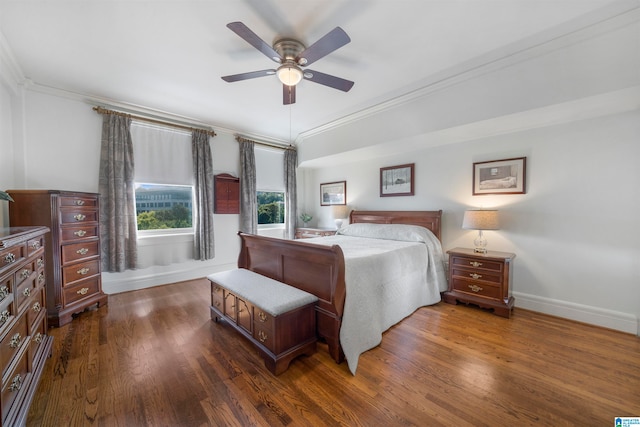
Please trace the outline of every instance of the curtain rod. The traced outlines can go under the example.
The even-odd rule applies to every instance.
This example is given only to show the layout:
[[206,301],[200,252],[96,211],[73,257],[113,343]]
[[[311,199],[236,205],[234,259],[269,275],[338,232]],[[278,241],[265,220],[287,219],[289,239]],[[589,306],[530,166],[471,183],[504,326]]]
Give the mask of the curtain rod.
[[242,137],[243,136],[236,135],[236,140],[238,143],[243,142],[251,142],[255,144],[266,146],[279,149],[286,150],[296,150],[296,149],[293,145],[286,146],[275,144],[257,141],[250,139]]
[[194,127],[163,121],[141,116],[138,116],[130,114],[107,109],[97,106],[92,109],[99,114],[109,114],[121,116],[126,117],[140,121],[163,125],[187,130],[192,131],[196,130],[204,132],[211,137],[215,137],[216,133],[212,130]]

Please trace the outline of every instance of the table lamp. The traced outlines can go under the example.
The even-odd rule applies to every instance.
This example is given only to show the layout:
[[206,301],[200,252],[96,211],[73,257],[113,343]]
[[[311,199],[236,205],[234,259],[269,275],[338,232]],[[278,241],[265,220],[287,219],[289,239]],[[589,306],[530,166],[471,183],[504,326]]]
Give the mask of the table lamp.
[[487,240],[483,237],[483,230],[495,230],[499,229],[498,216],[498,211],[494,209],[475,209],[465,211],[463,221],[462,228],[467,229],[478,230],[479,233],[477,237],[474,241],[475,249],[474,247],[474,252],[479,253],[486,253]]

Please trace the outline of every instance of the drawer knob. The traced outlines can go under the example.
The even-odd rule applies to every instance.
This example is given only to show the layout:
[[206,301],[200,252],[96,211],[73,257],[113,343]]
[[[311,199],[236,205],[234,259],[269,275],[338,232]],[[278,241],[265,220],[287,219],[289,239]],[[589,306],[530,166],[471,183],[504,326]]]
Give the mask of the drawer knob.
[[90,250],[86,248],[82,248],[78,250],[77,249],[76,253],[82,255],[86,255],[89,251]]
[[73,233],[73,234],[77,236],[78,237],[82,237],[86,235],[86,231],[84,230],[78,230]]
[[483,276],[475,273],[470,273],[469,276],[476,280],[482,277]]
[[86,215],[82,214],[76,214],[74,217],[75,220],[78,221],[83,221],[86,217]]
[[25,288],[23,292],[23,294],[25,297],[29,297],[31,295],[31,291],[30,288]]
[[268,336],[267,335],[264,331],[260,330],[259,332],[258,330],[258,335],[259,341],[263,343],[267,340]]
[[470,265],[474,267],[479,267],[483,265],[481,262],[472,261],[471,263],[470,261]]
[[10,318],[11,314],[8,310],[5,310],[0,313],[0,325],[4,324]]
[[39,241],[35,241],[31,243],[31,248],[34,249],[38,249],[40,247],[40,243]]
[[22,279],[26,279],[31,273],[32,272],[28,269],[24,269],[23,271],[22,269],[21,275]]
[[40,312],[42,308],[39,302],[35,302],[32,307],[32,310],[37,313],[39,313]]
[[38,282],[40,282],[44,281],[44,273],[40,273],[38,276]]
[[259,321],[265,323],[267,319],[267,315],[264,312],[260,311],[258,317],[259,317]]
[[83,206],[85,204],[84,200],[75,200],[74,203],[77,206]]
[[20,390],[22,385],[22,379],[20,375],[19,374],[15,377],[14,377],[9,388],[9,389],[11,392],[15,392]]
[[84,275],[86,275],[90,270],[90,269],[85,267],[78,270],[77,269],[77,274]]
[[15,262],[16,260],[16,258],[14,254],[13,253],[9,253],[4,257],[4,261],[6,264],[10,264]]
[[221,305],[220,301],[215,301],[214,304],[216,307],[220,307]]
[[14,349],[19,347],[22,341],[22,337],[21,337],[20,333],[16,333],[10,340],[9,342],[9,346]]
[[475,285],[468,285],[468,286],[471,290],[471,291],[475,292],[479,292],[479,291],[483,290],[483,288],[479,286]]
[[7,297],[9,293],[9,289],[7,286],[3,285],[4,286],[0,287],[0,301]]
[[89,289],[89,288],[84,287],[86,288],[82,288],[76,292],[77,294],[82,295],[86,295],[88,293]]
[[42,341],[44,337],[44,335],[39,332],[34,336],[34,341],[38,344],[40,344]]
[[37,261],[37,266],[40,268],[44,266],[44,260],[43,258],[39,258]]

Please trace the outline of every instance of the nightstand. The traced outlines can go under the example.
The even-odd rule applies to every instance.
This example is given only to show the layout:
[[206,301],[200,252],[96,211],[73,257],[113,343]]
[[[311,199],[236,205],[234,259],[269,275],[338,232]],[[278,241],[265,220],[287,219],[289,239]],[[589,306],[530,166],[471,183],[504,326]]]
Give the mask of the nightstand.
[[329,236],[335,235],[337,229],[319,228],[311,228],[306,227],[302,228],[296,228],[295,239],[309,238]]
[[516,255],[512,253],[489,251],[485,253],[476,253],[473,249],[461,248],[455,248],[448,251],[449,257],[449,290],[442,295],[445,302],[455,304],[459,302],[478,305],[483,308],[492,309],[496,315],[509,318],[514,305],[514,299],[510,294],[509,288],[512,281],[513,271],[512,263]]

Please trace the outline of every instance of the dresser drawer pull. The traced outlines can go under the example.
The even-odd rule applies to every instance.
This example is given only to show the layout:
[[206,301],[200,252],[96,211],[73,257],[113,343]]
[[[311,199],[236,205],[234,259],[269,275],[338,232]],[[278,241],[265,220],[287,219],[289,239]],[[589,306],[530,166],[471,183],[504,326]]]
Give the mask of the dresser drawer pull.
[[86,248],[82,248],[78,250],[77,249],[76,253],[82,255],[86,255],[89,251],[90,250]]
[[470,262],[470,265],[474,267],[479,267],[483,265],[482,263],[474,261]]
[[32,272],[28,269],[23,269],[21,273],[21,277],[22,279],[26,279],[31,273]]
[[4,261],[6,264],[10,264],[15,262],[16,260],[15,256],[13,253],[9,253],[4,257]]
[[34,249],[38,249],[40,247],[40,243],[39,241],[35,241],[31,243],[31,248]]
[[476,285],[468,285],[469,288],[474,292],[478,292],[483,290],[483,288]]
[[86,215],[82,214],[76,214],[73,218],[77,221],[83,221],[86,217]]
[[43,341],[44,335],[38,332],[34,337],[34,341],[38,344],[39,344]]
[[84,200],[75,200],[74,203],[77,206],[83,206],[85,204]]
[[21,345],[22,339],[20,333],[16,333],[10,340],[9,342],[9,346],[14,349],[19,347]]
[[40,312],[42,308],[39,302],[35,302],[32,307],[32,310],[37,313],[39,313]]
[[40,273],[38,276],[38,281],[39,283],[43,281],[44,281],[44,273]]
[[1,325],[7,322],[8,319],[10,318],[11,314],[8,310],[5,310],[0,313],[0,325]]
[[220,307],[221,305],[220,301],[215,301],[214,304],[216,307]]
[[23,294],[25,297],[29,297],[31,295],[31,291],[30,288],[25,288],[23,292]]
[[89,289],[89,288],[84,287],[86,288],[82,288],[76,292],[77,294],[82,295],[86,295],[88,293]]
[[9,389],[11,392],[15,392],[20,390],[22,385],[22,379],[19,373],[16,377],[14,377],[10,385]]
[[73,234],[77,236],[78,237],[82,237],[86,235],[86,231],[84,230],[78,230],[73,233]]
[[44,259],[40,258],[37,261],[37,267],[40,268],[44,266]]
[[470,273],[469,276],[476,280],[482,277],[483,276],[475,273]]
[[264,312],[260,311],[258,317],[259,317],[259,321],[265,323],[267,319],[267,315]]
[[263,343],[267,340],[268,336],[267,335],[264,331],[260,330],[259,332],[258,330],[258,335],[259,341]]
[[78,270],[77,269],[77,274],[84,275],[86,275],[90,270],[90,269],[85,267]]
[[3,285],[4,286],[0,287],[0,301],[7,297],[9,293],[9,291],[8,287]]

